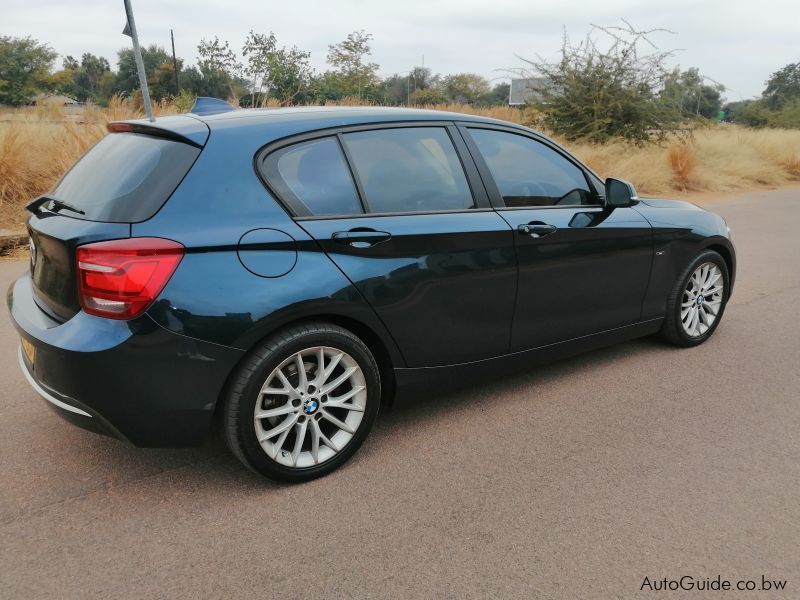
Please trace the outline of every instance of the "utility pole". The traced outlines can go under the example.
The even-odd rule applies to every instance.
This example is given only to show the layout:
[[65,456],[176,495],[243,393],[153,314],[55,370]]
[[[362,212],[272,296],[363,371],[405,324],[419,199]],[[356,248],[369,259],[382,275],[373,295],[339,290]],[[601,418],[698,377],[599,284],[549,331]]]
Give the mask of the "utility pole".
[[149,92],[147,84],[146,73],[143,61],[137,32],[130,0],[124,0],[127,19],[127,25],[123,33],[130,36],[132,39],[135,59],[142,92],[145,111],[148,119],[151,121],[155,120],[152,113],[152,109]]
[[178,69],[178,65],[176,57],[175,49],[174,36],[172,28],[170,31],[172,50],[173,63],[174,69],[174,73],[176,89],[176,95],[180,94],[179,76]]

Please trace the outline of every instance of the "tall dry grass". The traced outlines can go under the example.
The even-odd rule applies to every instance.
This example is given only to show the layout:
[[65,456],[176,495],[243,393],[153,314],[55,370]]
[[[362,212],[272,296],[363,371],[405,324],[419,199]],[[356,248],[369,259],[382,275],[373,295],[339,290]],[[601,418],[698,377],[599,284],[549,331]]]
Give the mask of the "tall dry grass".
[[[631,180],[643,195],[666,195],[688,192],[729,192],[778,187],[800,181],[800,131],[775,129],[751,130],[727,125],[695,131],[691,136],[668,141],[663,144],[640,147],[621,141],[600,145],[559,141],[602,176],[612,175]],[[143,111],[122,100],[115,98],[107,109],[89,105],[80,115],[68,114],[61,108],[49,106],[0,112],[0,227],[21,228],[25,217],[23,205],[30,199],[47,191],[70,166],[94,143],[105,134],[105,126],[109,121],[143,117]],[[473,114],[529,125],[538,123],[537,115],[528,110],[505,106],[482,108],[459,105],[436,105],[425,108]],[[156,104],[155,114],[168,114],[178,112],[170,104]],[[359,104],[356,99],[347,104]]]

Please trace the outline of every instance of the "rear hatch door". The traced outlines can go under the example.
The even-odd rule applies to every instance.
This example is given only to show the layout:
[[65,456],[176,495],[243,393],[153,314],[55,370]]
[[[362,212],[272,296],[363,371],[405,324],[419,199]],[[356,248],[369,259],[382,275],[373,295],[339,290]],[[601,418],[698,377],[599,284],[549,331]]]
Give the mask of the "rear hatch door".
[[32,215],[28,221],[31,256],[31,273],[35,299],[40,308],[59,321],[68,320],[80,310],[75,259],[75,248],[86,243],[130,237],[131,224],[149,219],[161,208],[194,164],[207,137],[207,125],[188,116],[171,119],[186,119],[191,129],[204,128],[206,132],[194,131],[186,136],[173,128],[167,129],[136,123],[110,124],[111,133],[102,139],[73,166],[52,191],[29,205]]

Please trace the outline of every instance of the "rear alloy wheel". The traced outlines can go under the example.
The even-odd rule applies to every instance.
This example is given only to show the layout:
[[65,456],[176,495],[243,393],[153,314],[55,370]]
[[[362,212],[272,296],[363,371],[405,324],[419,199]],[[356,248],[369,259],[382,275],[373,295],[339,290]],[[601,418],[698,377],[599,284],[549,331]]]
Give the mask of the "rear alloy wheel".
[[377,365],[367,347],[349,331],[330,324],[321,323],[305,325],[286,330],[264,343],[243,365],[232,386],[225,415],[226,437],[233,452],[250,468],[271,478],[284,481],[301,481],[324,475],[341,465],[356,451],[366,437],[377,413],[380,393]]
[[705,341],[713,334],[723,314],[729,293],[729,277],[727,265],[719,254],[713,251],[705,251],[690,264],[678,280],[667,301],[667,313],[661,332],[661,337],[676,345],[687,347],[697,345]]

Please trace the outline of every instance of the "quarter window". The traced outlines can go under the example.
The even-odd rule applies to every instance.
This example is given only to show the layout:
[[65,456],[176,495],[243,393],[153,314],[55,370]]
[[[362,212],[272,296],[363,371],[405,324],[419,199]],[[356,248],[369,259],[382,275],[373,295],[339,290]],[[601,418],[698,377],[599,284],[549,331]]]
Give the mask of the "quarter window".
[[582,170],[554,150],[543,144],[525,136],[494,130],[470,128],[470,133],[487,165],[507,207],[584,205],[597,203]]
[[363,212],[352,178],[338,142],[333,136],[288,146],[269,155],[264,162],[265,175],[270,184],[294,213],[299,216],[321,216],[358,214]]
[[364,192],[368,212],[417,212],[470,209],[476,207],[463,169],[446,129],[441,127],[410,127],[363,131],[344,134],[343,139]]

